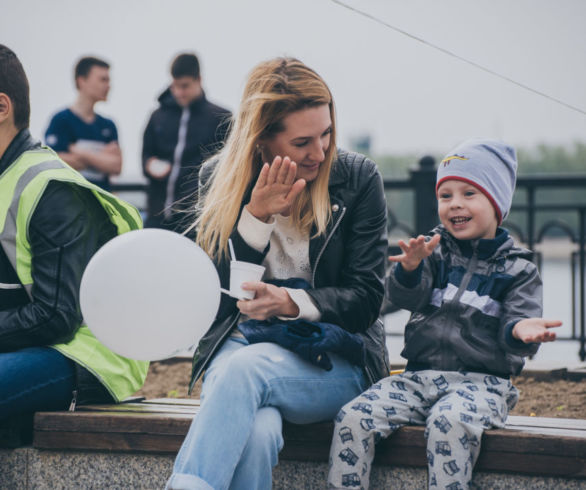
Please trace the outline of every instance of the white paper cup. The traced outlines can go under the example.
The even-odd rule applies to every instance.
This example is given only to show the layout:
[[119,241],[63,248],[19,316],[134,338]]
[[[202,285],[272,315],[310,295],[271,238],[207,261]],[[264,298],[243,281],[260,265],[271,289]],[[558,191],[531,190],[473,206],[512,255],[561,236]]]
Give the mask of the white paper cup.
[[257,264],[240,261],[231,261],[230,266],[230,295],[239,299],[253,299],[255,292],[243,290],[241,287],[242,283],[249,282],[260,281],[265,271],[265,267]]
[[163,177],[169,173],[172,166],[170,162],[159,159],[154,159],[150,161],[148,167],[148,171],[155,177]]

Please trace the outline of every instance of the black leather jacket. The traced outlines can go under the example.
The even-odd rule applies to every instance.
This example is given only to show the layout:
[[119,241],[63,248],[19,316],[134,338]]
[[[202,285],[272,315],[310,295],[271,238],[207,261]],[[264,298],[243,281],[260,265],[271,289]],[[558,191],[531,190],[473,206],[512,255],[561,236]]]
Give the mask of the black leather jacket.
[[[29,229],[29,237],[33,254],[32,265],[33,288],[31,301],[23,288],[15,289],[0,289],[0,352],[13,352],[27,347],[51,345],[71,339],[81,322],[79,303],[79,287],[84,269],[93,254],[107,241],[116,235],[116,229],[99,203],[88,190],[61,182],[51,182],[45,190],[31,218]],[[94,376],[80,366],[77,366],[78,384],[78,402],[110,401],[111,397]],[[23,130],[13,140],[0,160],[0,179],[6,169],[25,151],[40,148],[40,144],[31,137],[28,130]],[[0,246],[0,283],[18,285],[20,281],[4,250]]]
[[[363,337],[367,351],[365,372],[371,384],[388,375],[389,365],[382,322],[379,317],[384,291],[384,278],[387,247],[386,217],[386,205],[381,177],[374,162],[359,154],[339,151],[330,176],[329,187],[332,215],[325,234],[310,239],[309,258],[313,273],[311,288],[307,291],[321,313],[321,321],[338,325],[351,332],[358,333]],[[197,347],[194,356],[190,390],[201,375],[210,359],[230,333],[237,322],[239,315],[235,300],[223,294],[216,319]],[[261,253],[248,246],[236,230],[231,234],[236,256],[241,260],[261,264],[268,250]],[[223,288],[229,289],[229,259],[216,264]],[[215,163],[207,162],[200,173],[200,182],[205,183],[208,179]],[[243,201],[243,205],[249,201],[248,195]]]

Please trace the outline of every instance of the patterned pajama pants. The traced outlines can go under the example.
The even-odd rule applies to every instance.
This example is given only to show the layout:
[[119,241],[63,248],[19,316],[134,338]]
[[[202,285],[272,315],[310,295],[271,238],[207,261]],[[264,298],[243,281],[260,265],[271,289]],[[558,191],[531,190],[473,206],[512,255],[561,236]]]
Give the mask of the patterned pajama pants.
[[382,438],[386,438],[402,425],[426,425],[429,489],[467,490],[472,477],[472,470],[479,454],[482,434],[485,429],[504,426],[509,410],[514,407],[518,399],[518,392],[509,380],[487,374],[425,370],[415,372],[411,371],[385,378],[372,386],[365,392],[344,406],[337,415],[330,455],[329,488],[340,489],[356,488],[367,489],[376,443]]

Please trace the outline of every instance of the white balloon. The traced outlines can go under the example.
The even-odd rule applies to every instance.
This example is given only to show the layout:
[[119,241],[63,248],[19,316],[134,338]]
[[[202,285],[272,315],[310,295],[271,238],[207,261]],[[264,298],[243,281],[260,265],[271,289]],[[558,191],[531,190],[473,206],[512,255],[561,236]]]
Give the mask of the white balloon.
[[215,267],[203,250],[190,240],[176,233],[159,229],[145,229],[125,233],[106,243],[91,259],[83,275],[80,290],[80,303],[84,321],[99,341],[116,353],[128,358],[140,360],[157,360],[171,357],[197,343],[206,332],[215,318],[220,302],[220,281]]

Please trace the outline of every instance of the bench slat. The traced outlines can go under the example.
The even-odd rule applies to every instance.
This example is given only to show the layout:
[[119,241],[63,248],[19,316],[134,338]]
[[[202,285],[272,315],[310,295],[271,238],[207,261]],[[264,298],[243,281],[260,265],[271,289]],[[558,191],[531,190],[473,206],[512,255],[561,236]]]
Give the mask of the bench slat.
[[[134,412],[148,414],[155,414],[159,413],[166,414],[170,413],[195,415],[199,409],[199,400],[185,400],[190,403],[184,403],[180,400],[174,399],[155,399],[147,402],[104,405],[91,405],[78,407],[79,412],[96,412],[119,413]],[[506,426],[508,429],[543,434],[586,438],[586,421],[576,419],[510,416],[507,420]]]
[[136,403],[127,403],[120,405],[94,405],[80,406],[76,408],[76,412],[87,412],[94,413],[98,412],[119,413],[133,412],[146,414],[167,413],[186,413],[194,415],[199,409],[199,405],[169,405],[149,403],[150,404]]
[[78,432],[57,431],[53,432],[35,432],[34,441],[34,447],[41,449],[54,449],[101,450],[127,452],[170,453],[176,453],[180,448],[184,435],[166,434],[134,434],[130,432],[126,433],[105,433],[95,432],[84,434]]
[[[143,414],[112,412],[86,413],[54,412],[37,413],[35,421],[35,447],[41,447],[39,437],[45,433],[66,433],[70,435],[67,443],[78,449],[82,441],[76,437],[85,434],[88,441],[94,433],[96,438],[101,434],[110,434],[114,437],[121,434],[142,434],[146,436],[161,434],[177,436],[180,443],[189,429],[192,418],[192,414],[152,414],[147,417]],[[583,439],[558,435],[552,437],[547,435],[505,430],[486,430],[482,446],[496,451],[507,450],[521,453],[531,451],[534,445],[538,443],[539,449],[533,452],[552,453],[568,456],[576,456],[580,449],[584,451],[585,443]],[[333,427],[332,423],[301,425],[284,423],[284,434],[287,441],[299,443],[303,445],[324,443],[322,445],[329,447]],[[426,444],[423,434],[424,427],[419,426],[408,426],[401,429],[387,441],[381,441],[379,446],[384,447],[390,440],[402,446],[413,446],[425,449]]]
[[35,415],[35,425],[34,429],[35,435],[45,432],[67,432],[73,434],[96,433],[123,434],[127,433],[150,434],[169,434],[184,437],[188,430],[194,414],[170,414],[166,415],[160,414],[144,414],[113,412],[98,412],[94,413],[80,412],[40,412]]
[[507,429],[512,430],[534,433],[539,434],[551,435],[555,435],[580,438],[586,439],[586,431],[582,430],[574,430],[566,428],[551,428],[547,427],[525,426],[518,425],[514,426],[509,426],[507,423]]
[[[150,413],[162,412],[160,411],[183,413],[183,412],[196,413],[197,409],[200,405],[200,400],[196,399],[186,399],[161,398],[120,404],[110,404],[82,405],[77,407],[77,411],[118,411],[122,412],[131,411]],[[586,420],[578,419],[537,417],[519,416],[509,416],[506,425],[511,428],[518,426],[524,429],[528,427],[543,428],[556,428],[561,429],[566,428],[575,431],[586,431]]]
[[171,398],[158,398],[156,399],[152,399],[146,400],[142,403],[153,404],[179,405],[200,406],[200,399],[193,399]]
[[[538,427],[561,428],[567,428],[573,430],[581,430],[586,431],[586,420],[579,419],[557,418],[539,417],[517,416],[508,416],[506,426]],[[586,408],[584,414],[586,417]]]

